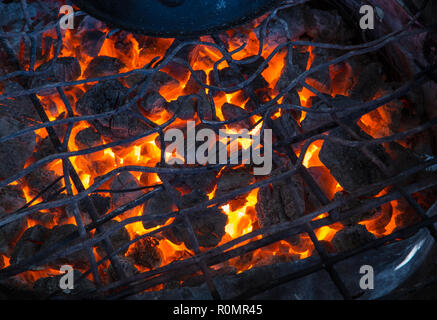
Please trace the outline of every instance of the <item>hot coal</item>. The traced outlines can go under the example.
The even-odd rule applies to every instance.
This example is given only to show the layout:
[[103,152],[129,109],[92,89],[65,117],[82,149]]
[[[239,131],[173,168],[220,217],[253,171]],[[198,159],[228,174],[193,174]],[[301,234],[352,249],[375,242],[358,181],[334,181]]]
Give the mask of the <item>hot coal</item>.
[[83,18],[78,27],[77,31],[80,41],[80,51],[90,57],[96,57],[99,53],[104,42],[106,38],[106,33],[99,30],[101,27],[102,23],[98,20],[88,15]]
[[136,264],[150,269],[154,269],[160,266],[162,262],[162,257],[163,253],[161,251],[158,246],[159,244],[159,240],[155,238],[151,237],[146,237],[134,243],[130,249],[128,253],[128,257],[133,260]]
[[11,256],[10,263],[13,264],[19,264],[30,258],[36,254],[40,250],[42,245],[46,239],[49,232],[49,230],[41,225],[36,225],[30,228],[25,231],[16,244]]
[[[213,191],[217,178],[218,170],[212,170],[205,171],[200,174],[170,174],[158,173],[161,180],[166,179],[170,185],[176,188],[182,188],[192,190],[198,189],[204,191],[205,193],[209,193]],[[165,164],[164,167],[175,168],[199,168],[199,165],[172,165],[172,166]]]
[[354,76],[358,77],[352,89],[350,90],[349,95],[353,98],[357,98],[362,99],[365,101],[371,100],[382,86],[383,80],[382,69],[382,65],[378,62],[370,62],[364,66],[360,66],[359,70],[354,70],[357,72],[353,72]]
[[[7,217],[10,214],[23,207],[26,203],[23,192],[19,186],[7,186],[0,189],[0,219]],[[0,227],[0,253],[2,253],[9,256],[12,243],[15,241],[22,232],[26,226],[26,218],[20,218],[10,223]]]
[[[114,232],[112,232],[109,238],[115,251],[130,241],[130,237],[128,232],[125,227],[121,227]],[[105,223],[102,227],[102,231],[105,232],[119,225],[117,221],[112,220]],[[103,246],[103,242],[100,242],[96,249],[97,253],[102,257],[106,256],[106,252]],[[122,250],[119,254],[122,255],[127,252],[128,248]]]
[[161,113],[163,110],[167,109],[168,104],[166,100],[157,92],[154,91],[147,95],[143,100],[141,104],[142,109],[147,113],[152,115]]
[[[53,248],[54,245],[64,240],[68,237],[73,233],[78,233],[78,227],[72,224],[67,224],[65,225],[59,225],[47,230],[45,234],[45,239],[40,249],[44,250],[48,248]],[[53,261],[49,261],[48,265],[52,267],[58,267],[64,265],[71,265],[77,268],[84,268],[89,267],[89,259],[86,250],[79,250],[67,256],[59,258]],[[79,237],[77,239],[69,243],[66,247],[76,245],[82,241]]]
[[333,239],[332,239],[331,243],[336,252],[341,252],[348,251],[365,244],[377,238],[372,234],[373,233],[368,232],[365,226],[358,224],[357,225],[345,227],[345,228],[337,232]]
[[[25,176],[25,180],[29,188],[35,195],[40,193],[53,183],[59,177],[55,172],[44,167],[39,167],[29,173]],[[48,190],[41,195],[43,199],[49,199],[50,195],[54,193],[58,190],[62,188],[62,183],[59,181]]]
[[[73,57],[62,57],[55,60],[51,60],[43,64],[36,69],[37,72],[47,71],[48,72],[38,77],[35,77],[32,84],[33,87],[40,87],[48,84],[60,82],[66,82],[73,81],[79,78],[82,72],[80,65],[77,59]],[[47,89],[38,91],[38,95],[47,95],[56,94],[57,90],[55,89]]]
[[[22,96],[2,101],[1,104],[0,114],[2,113],[6,113],[17,120],[26,124],[33,124],[37,121],[40,121],[40,118],[34,107],[32,102],[28,96]],[[8,94],[19,91],[23,90],[23,87],[16,82],[12,81],[6,81],[4,89],[4,94]]]
[[107,76],[117,74],[119,73],[120,69],[124,68],[125,66],[119,59],[111,57],[105,56],[98,56],[91,60],[84,72],[84,76],[87,78],[94,78]]
[[87,128],[80,131],[79,131],[75,137],[75,142],[79,147],[84,149],[87,148],[91,148],[102,144],[103,142],[100,134],[94,128],[90,127]]
[[128,203],[140,197],[144,192],[140,190],[131,192],[119,192],[125,190],[134,190],[139,188],[139,184],[135,178],[130,172],[124,171],[118,175],[114,178],[111,184],[111,190],[118,191],[112,194],[112,203],[114,207],[119,207]]
[[[339,221],[346,226],[353,226],[364,220],[376,219],[381,213],[381,208],[376,208],[371,210],[363,212],[364,213],[355,214],[352,216]],[[340,206],[337,210],[340,220],[345,211],[351,210],[360,206],[366,201],[359,199],[354,198],[346,204],[342,206]],[[334,197],[332,201],[342,200],[346,195],[342,192],[337,192]],[[380,226],[384,228],[384,225]]]
[[291,138],[295,136],[299,131],[298,125],[290,112],[286,112],[279,117],[271,121],[271,126],[279,140],[286,141]]
[[[168,191],[163,190],[157,194],[146,203],[144,207],[143,214],[145,216],[163,215],[171,212],[176,208],[174,202],[172,195]],[[158,225],[163,225],[166,221],[166,219],[159,219],[151,221],[143,221],[143,225],[145,229],[149,229],[154,227]],[[176,196],[180,196],[180,194],[176,193]]]
[[[98,194],[93,194],[89,196],[99,216],[103,216],[109,209],[111,205],[111,198],[109,197],[102,196]],[[81,212],[85,212],[87,211],[85,203],[85,201],[81,200],[83,201],[79,201],[79,208]]]
[[0,189],[0,208],[2,208],[5,213],[10,213],[19,209],[23,207],[26,203],[25,197],[23,192],[18,185],[10,185]]
[[346,25],[344,20],[340,14],[335,10],[330,11],[315,9],[307,7],[304,11],[305,28],[306,34],[316,41],[321,41],[331,43],[344,43],[351,39],[354,35],[354,31]]
[[[328,104],[318,97],[311,97],[310,100],[312,104],[311,109],[316,111],[319,110],[324,109],[328,110],[333,108],[331,107],[333,106],[341,111],[336,111],[337,117],[345,117],[351,113],[348,111],[348,107],[357,106],[360,102],[359,100],[355,100],[338,94],[335,98],[331,98],[328,94],[323,96],[330,102],[330,105]],[[305,119],[302,121],[301,126],[305,131],[308,131],[319,127],[325,124],[333,121],[330,113],[323,112],[325,113],[307,113]]]
[[305,203],[303,182],[299,176],[294,176],[290,179],[282,180],[266,186],[260,188],[258,195],[258,201],[256,205],[257,216],[260,226],[264,227],[281,223],[287,221],[292,221],[303,216],[305,213]]
[[195,74],[197,78],[201,83],[206,84],[207,77],[206,73],[202,70],[196,70],[193,75],[192,73],[184,89],[184,93],[189,94],[193,94],[197,93],[201,90],[203,90],[202,86],[198,83],[194,77]]
[[[32,154],[35,147],[35,136],[34,132],[30,132],[0,144],[0,179],[4,179],[21,171],[24,167],[26,161]],[[0,117],[0,137],[3,137],[25,128],[24,124],[8,116]]]
[[[209,248],[217,246],[226,232],[225,229],[228,219],[227,215],[219,208],[209,208],[196,213],[188,213],[188,218],[191,224],[200,246]],[[188,248],[192,248],[188,229],[183,217],[176,217],[170,229],[164,231],[163,233],[171,242],[179,244],[183,242]],[[181,198],[181,209],[186,209],[208,200],[206,194],[196,190],[190,194],[186,195]]]
[[[304,72],[307,68],[309,57],[309,52],[303,50],[298,48],[293,48],[292,53],[291,61],[291,65],[288,63],[289,59],[289,54],[288,52],[285,58],[285,63],[280,77],[276,85],[275,89],[281,92],[287,88],[290,83],[299,75]],[[299,85],[294,88],[301,89]]]
[[[245,116],[246,116],[250,113],[246,111],[246,110],[235,105],[227,103],[225,103],[222,107],[222,113],[225,120],[231,120]],[[252,118],[245,118],[247,119],[243,120],[229,124],[229,128],[239,130],[245,129],[249,130],[253,127],[254,123],[251,119]]]
[[[100,82],[87,91],[83,97],[77,102],[76,109],[77,112],[82,115],[91,115],[103,113],[115,110],[123,105],[127,96],[128,89],[121,84],[118,80],[107,80],[109,81]],[[128,110],[111,117],[101,118],[94,122],[96,129],[104,135],[113,138],[126,138],[143,133],[148,128],[147,124],[132,114],[132,110]]]
[[[179,81],[175,79],[166,73],[161,71],[157,71],[153,76],[151,81],[148,87],[148,92],[159,92],[162,88],[166,87],[170,87],[174,88],[179,86]],[[131,87],[140,83],[146,78],[150,76],[139,73],[135,73],[125,78],[127,84]]]
[[[227,168],[223,170],[217,184],[217,189],[215,195],[217,197],[231,192],[237,189],[247,186],[251,184],[255,181],[254,176],[250,172],[248,167],[242,167],[237,169]],[[231,211],[239,209],[247,202],[246,198],[247,198],[248,193],[238,196],[229,202]]]
[[177,117],[183,120],[188,120],[193,119],[200,99],[195,96],[190,95],[186,96],[179,96],[177,100],[174,100],[169,103],[168,107],[168,111],[172,114],[173,114],[177,113]]
[[[332,90],[332,86],[330,70],[328,67],[324,67],[315,72],[308,76],[306,81],[312,86],[319,91],[326,94],[330,94]],[[336,56],[331,56],[326,49],[315,48],[313,51],[314,57],[311,66],[311,68],[324,64],[331,60]]]
[[[339,143],[329,141],[325,141],[319,154],[320,160],[329,170],[334,177],[346,191],[351,192],[363,187],[383,180],[385,176],[378,166],[365,156],[359,148],[346,146]],[[354,141],[351,135],[342,128],[338,128],[330,131],[329,136],[347,140]],[[378,145],[368,147],[380,160],[386,163],[388,162],[388,156],[382,146]],[[356,126],[352,129],[363,139],[373,139]]]
[[53,224],[55,220],[55,216],[58,214],[55,212],[45,212],[39,211],[34,213],[33,213],[28,216],[31,220],[43,225]]
[[88,30],[84,32],[83,31],[80,38],[81,44],[81,52],[82,52],[91,57],[93,57],[97,56],[106,38],[106,33],[102,32],[98,30]]
[[[140,273],[139,271],[134,265],[130,259],[123,257],[118,257],[120,264],[121,267],[124,272],[124,273],[128,278]],[[112,265],[113,264],[110,264],[106,271],[111,281],[115,281],[118,280],[117,274],[116,273]]]
[[74,289],[66,291],[62,291],[59,286],[61,279],[64,275],[59,275],[51,277],[41,278],[35,282],[33,287],[35,291],[41,298],[48,297],[54,294],[58,297],[66,298],[70,296],[78,296],[86,294],[91,292],[95,289],[95,285],[89,280],[85,278],[80,281],[77,280],[81,278],[82,273],[75,269],[73,274],[74,284]]
[[36,147],[32,156],[35,161],[41,160],[45,157],[56,153],[56,151],[54,147],[52,142],[49,137],[47,137],[39,141]]
[[[3,254],[7,256],[11,255],[12,244],[19,236],[27,226],[26,220],[25,218],[21,218],[1,227],[0,228],[0,254]],[[0,219],[6,218],[8,215],[4,211],[4,210],[0,208]]]

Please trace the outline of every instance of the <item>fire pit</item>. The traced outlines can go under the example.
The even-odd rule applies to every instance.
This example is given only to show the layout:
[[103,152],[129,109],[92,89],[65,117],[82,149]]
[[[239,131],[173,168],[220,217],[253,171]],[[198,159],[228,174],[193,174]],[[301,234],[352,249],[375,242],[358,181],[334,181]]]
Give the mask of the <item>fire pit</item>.
[[[0,4],[0,91],[0,298],[69,299],[375,299],[392,294],[421,267],[431,263],[428,257],[436,239],[437,179],[436,37],[426,13],[434,4],[426,1],[420,8],[415,1],[369,1],[375,11],[375,29],[364,31],[359,26],[361,1],[283,1],[263,16],[237,28],[193,38],[157,38],[131,33],[103,23],[74,7],[74,28],[61,29],[59,10],[64,1],[7,1]],[[74,275],[74,289],[60,286],[66,270]],[[372,270],[374,285],[362,286],[364,270]],[[433,285],[436,279],[430,278],[423,286]]]

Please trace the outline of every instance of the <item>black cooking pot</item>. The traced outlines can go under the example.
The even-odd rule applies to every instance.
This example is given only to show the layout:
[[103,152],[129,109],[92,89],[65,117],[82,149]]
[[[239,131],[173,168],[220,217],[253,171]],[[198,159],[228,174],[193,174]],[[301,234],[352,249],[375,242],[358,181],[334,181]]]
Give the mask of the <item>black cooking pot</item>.
[[181,37],[205,35],[232,27],[241,24],[266,12],[272,8],[279,0],[120,0],[72,0],[82,10],[102,21],[122,29],[143,34],[162,37]]

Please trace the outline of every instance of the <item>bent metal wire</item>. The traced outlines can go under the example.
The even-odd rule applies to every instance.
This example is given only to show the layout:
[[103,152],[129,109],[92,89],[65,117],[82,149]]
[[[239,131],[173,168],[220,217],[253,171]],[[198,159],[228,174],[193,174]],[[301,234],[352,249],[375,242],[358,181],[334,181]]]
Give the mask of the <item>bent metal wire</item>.
[[[237,196],[279,180],[289,181],[290,176],[300,175],[322,206],[310,214],[291,222],[287,222],[257,230],[217,247],[203,252],[195,249],[195,256],[127,278],[120,265],[117,253],[143,238],[159,233],[171,226],[166,226],[136,238],[117,250],[112,247],[109,236],[125,225],[147,219],[143,217],[129,218],[122,222],[119,227],[103,230],[102,226],[107,222],[153,197],[164,188],[160,184],[151,191],[127,204],[99,217],[89,196],[104,183],[123,171],[166,173],[202,173],[212,168],[180,169],[167,169],[143,166],[124,166],[111,171],[89,187],[85,188],[68,157],[93,153],[130,142],[148,135],[160,133],[175,120],[177,114],[164,125],[154,125],[153,129],[139,136],[80,151],[72,152],[67,149],[69,135],[62,143],[54,129],[55,125],[66,124],[70,126],[79,121],[96,119],[114,116],[128,108],[144,96],[148,84],[139,86],[137,96],[113,112],[88,116],[75,117],[64,92],[65,87],[105,80],[121,78],[136,73],[151,77],[173,60],[178,52],[188,45],[212,46],[220,51],[229,65],[240,65],[245,63],[234,60],[216,33],[213,37],[216,43],[180,39],[153,68],[133,70],[127,73],[70,82],[61,82],[43,86],[57,89],[70,114],[67,119],[50,121],[37,95],[42,88],[28,88],[29,80],[40,75],[32,68],[24,71],[9,44],[9,39],[18,36],[31,39],[31,61],[35,61],[36,36],[54,27],[57,31],[57,56],[64,41],[57,21],[25,33],[0,32],[0,41],[16,71],[0,77],[0,82],[21,76],[24,89],[8,94],[1,94],[0,100],[28,95],[41,118],[42,123],[1,138],[0,143],[31,131],[46,128],[50,138],[58,153],[47,157],[29,166],[19,173],[0,182],[0,188],[19,179],[35,169],[56,159],[62,159],[64,173],[63,177],[68,193],[67,198],[34,205],[30,202],[21,209],[0,220],[0,227],[38,211],[68,205],[74,208],[75,217],[79,230],[55,245],[18,264],[0,270],[0,279],[4,279],[28,270],[33,267],[86,248],[89,256],[91,268],[83,275],[82,280],[91,273],[98,289],[86,297],[128,298],[149,288],[201,271],[211,296],[216,300],[222,298],[212,276],[210,266],[220,263],[298,234],[307,233],[319,255],[315,261],[259,287],[250,289],[235,298],[249,298],[270,289],[324,269],[344,299],[354,299],[337,267],[340,263],[369,250],[382,247],[387,243],[425,229],[436,239],[437,233],[434,225],[437,221],[437,202],[426,212],[411,195],[415,193],[437,185],[437,181],[428,180],[416,182],[404,187],[399,187],[400,183],[412,175],[437,164],[434,158],[337,201],[330,201],[302,164],[305,154],[313,141],[333,139],[323,134],[339,126],[347,128],[351,122],[430,80],[430,74],[437,66],[427,66],[411,80],[390,94],[370,102],[352,107],[354,112],[349,118],[338,117],[334,107],[331,122],[308,132],[298,134],[290,139],[281,141],[281,145],[288,145],[288,156],[294,166],[280,175],[244,187],[190,208],[172,212],[153,219],[159,219],[198,213],[205,207],[222,205]],[[343,218],[357,214],[399,198],[404,198],[422,218],[421,222],[370,242],[352,251],[336,254],[329,254],[317,239],[313,230],[336,223],[336,210],[359,196],[393,185],[394,190],[389,194],[366,201],[361,205],[347,211]],[[218,127],[259,114],[267,123],[269,116],[278,109],[277,101],[295,86],[304,84],[306,77],[321,69],[346,60],[350,57],[375,52],[397,40],[427,30],[418,30],[413,33],[406,28],[377,40],[353,46],[344,46],[298,41],[288,43],[275,50],[265,62],[266,64],[283,48],[289,49],[300,45],[339,49],[346,52],[339,58],[310,69],[299,76],[282,92],[272,100],[257,106],[251,114],[227,121],[215,121],[208,123]],[[348,145],[359,146],[368,157],[370,162],[374,160],[367,146],[397,140],[430,128],[437,124],[435,117],[414,129],[384,138],[367,141],[353,142],[340,139],[334,141]],[[106,286],[102,284],[97,267],[109,259],[119,280]],[[306,1],[285,1],[275,8],[264,21],[259,40],[263,44],[267,25],[273,19],[278,19],[277,12]],[[255,75],[231,88],[208,85],[199,81],[202,87],[214,91],[232,92],[240,89],[249,90]],[[92,252],[92,247],[103,241],[107,256],[97,262]],[[78,211],[79,200],[86,200],[86,211],[93,222],[85,224]],[[185,219],[187,229],[191,234],[193,248],[199,248],[196,234],[192,230],[189,219]],[[294,152],[297,143],[304,143],[299,156]],[[330,216],[313,221],[314,217],[329,211]],[[79,193],[73,196],[70,179]],[[299,110],[298,106],[282,105],[280,107]],[[379,167],[384,173],[388,168]],[[95,230],[96,236],[88,237]],[[240,245],[248,240],[252,240],[248,244]],[[306,109],[308,113],[317,111]],[[75,15],[84,15],[80,11]]]

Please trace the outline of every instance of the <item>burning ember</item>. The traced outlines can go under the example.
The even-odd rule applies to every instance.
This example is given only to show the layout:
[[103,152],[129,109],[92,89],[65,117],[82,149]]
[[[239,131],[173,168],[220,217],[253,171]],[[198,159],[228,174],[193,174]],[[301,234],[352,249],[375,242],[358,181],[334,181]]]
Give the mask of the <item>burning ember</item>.
[[[154,38],[113,29],[87,15],[77,14],[73,30],[64,30],[54,27],[33,34],[33,52],[25,35],[10,40],[1,33],[2,45],[13,49],[23,70],[20,75],[10,75],[15,67],[4,49],[1,63],[0,138],[0,270],[19,286],[48,294],[49,282],[61,276],[60,266],[71,265],[90,292],[97,288],[106,294],[122,293],[127,284],[137,284],[125,295],[200,285],[205,281],[214,293],[213,277],[240,274],[260,267],[343,253],[423,221],[415,206],[428,210],[436,198],[435,183],[411,189],[408,185],[427,180],[436,173],[425,168],[436,162],[431,144],[433,133],[417,90],[399,94],[403,85],[375,55],[386,40],[359,46],[359,34],[351,30],[335,10],[291,3],[242,27],[191,41]],[[169,157],[183,159],[184,154],[167,152],[164,136],[168,130],[177,129],[187,138],[187,123],[194,123],[198,129],[225,130],[227,134],[236,134],[242,129],[255,136],[268,129],[273,131],[273,171],[267,176],[256,175],[252,164],[182,165],[165,163]],[[20,31],[41,29],[37,22],[51,19],[32,1],[31,16]],[[239,150],[250,150],[253,140],[238,137]],[[3,34],[17,30],[16,21],[2,23]],[[401,172],[428,164],[398,181]],[[46,1],[50,7],[61,7],[61,1]],[[292,232],[299,223],[310,227]],[[215,143],[222,143],[230,154],[230,145],[218,139]],[[408,29],[392,36],[404,36]],[[267,152],[263,144],[258,151]]]

